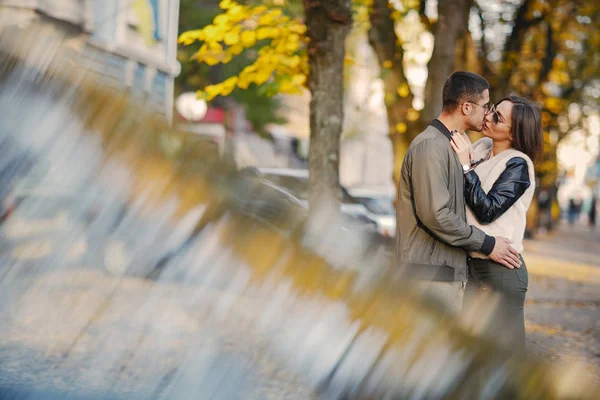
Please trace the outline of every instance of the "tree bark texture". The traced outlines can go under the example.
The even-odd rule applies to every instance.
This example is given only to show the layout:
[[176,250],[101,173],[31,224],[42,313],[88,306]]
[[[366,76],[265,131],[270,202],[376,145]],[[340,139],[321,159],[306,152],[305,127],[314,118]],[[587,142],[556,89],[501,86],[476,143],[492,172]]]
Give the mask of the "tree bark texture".
[[351,27],[352,19],[350,0],[304,0],[304,5],[308,37],[310,41],[308,50],[310,70],[308,85],[311,93],[310,110],[310,147],[308,159],[309,177],[309,221],[324,212],[338,214],[340,207],[339,166],[340,140],[343,124],[343,79],[345,48],[345,41]]
[[428,64],[428,77],[425,90],[425,105],[422,114],[422,121],[426,123],[437,117],[442,110],[442,92],[445,81],[450,74],[455,71],[455,57],[456,45],[468,30],[469,14],[474,0],[438,0],[438,20],[434,27],[434,47],[431,59]]
[[[407,112],[412,108],[413,96],[404,73],[403,60],[404,52],[400,41],[395,31],[395,21],[393,20],[388,0],[374,0],[370,14],[370,20],[371,26],[368,33],[369,42],[377,57],[383,71],[382,78],[384,84],[385,102],[388,121],[388,135],[392,144],[394,165],[392,175],[394,183],[398,187],[400,176],[400,170],[404,155],[410,143],[418,132],[417,123],[407,120]],[[406,96],[400,96],[397,92],[402,85],[406,85],[409,89]],[[396,127],[400,124],[406,124],[406,132],[399,132]],[[391,62],[391,67],[384,70],[383,66],[387,61]]]

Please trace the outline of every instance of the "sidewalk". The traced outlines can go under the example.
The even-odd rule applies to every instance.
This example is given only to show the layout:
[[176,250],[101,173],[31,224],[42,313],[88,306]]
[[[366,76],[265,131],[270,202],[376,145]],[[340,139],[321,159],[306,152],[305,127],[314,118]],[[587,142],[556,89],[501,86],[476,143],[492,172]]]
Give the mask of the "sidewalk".
[[556,231],[549,235],[526,241],[524,255],[530,276],[525,312],[526,316],[526,325],[529,351],[542,357],[557,362],[574,362],[581,365],[596,381],[600,383],[600,231],[590,232],[589,228],[582,226],[576,226],[571,230],[567,225],[561,225]]
[[529,252],[546,255],[550,257],[567,261],[573,261],[600,266],[600,227],[596,227],[593,231],[587,226],[577,224],[572,227],[565,223],[561,223],[555,231],[546,235],[536,237],[535,240],[525,240],[525,254]]

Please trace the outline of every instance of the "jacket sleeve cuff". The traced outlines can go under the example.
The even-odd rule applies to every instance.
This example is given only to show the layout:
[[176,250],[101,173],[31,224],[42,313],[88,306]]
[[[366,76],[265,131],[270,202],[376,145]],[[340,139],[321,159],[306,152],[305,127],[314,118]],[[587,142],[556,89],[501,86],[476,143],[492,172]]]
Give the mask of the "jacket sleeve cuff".
[[464,175],[465,179],[468,184],[472,185],[476,184],[476,183],[479,178],[476,172],[472,169],[465,173]]
[[495,237],[490,236],[486,235],[483,243],[481,247],[480,251],[487,256],[487,255],[491,254],[495,246]]

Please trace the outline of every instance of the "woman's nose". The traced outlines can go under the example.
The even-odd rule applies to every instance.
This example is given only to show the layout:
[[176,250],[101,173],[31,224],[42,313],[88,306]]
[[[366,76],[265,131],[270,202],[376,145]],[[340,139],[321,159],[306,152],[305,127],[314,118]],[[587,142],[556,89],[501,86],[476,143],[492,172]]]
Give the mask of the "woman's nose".
[[491,113],[488,113],[485,117],[486,120],[491,123],[493,122],[493,112],[489,112]]

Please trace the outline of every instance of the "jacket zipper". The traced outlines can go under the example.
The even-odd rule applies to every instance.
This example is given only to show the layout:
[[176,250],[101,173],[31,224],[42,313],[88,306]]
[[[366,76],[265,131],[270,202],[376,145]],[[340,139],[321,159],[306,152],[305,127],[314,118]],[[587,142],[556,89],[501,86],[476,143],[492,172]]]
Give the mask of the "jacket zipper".
[[430,252],[429,256],[431,257],[432,256],[436,245],[436,241],[434,240],[431,245]]

